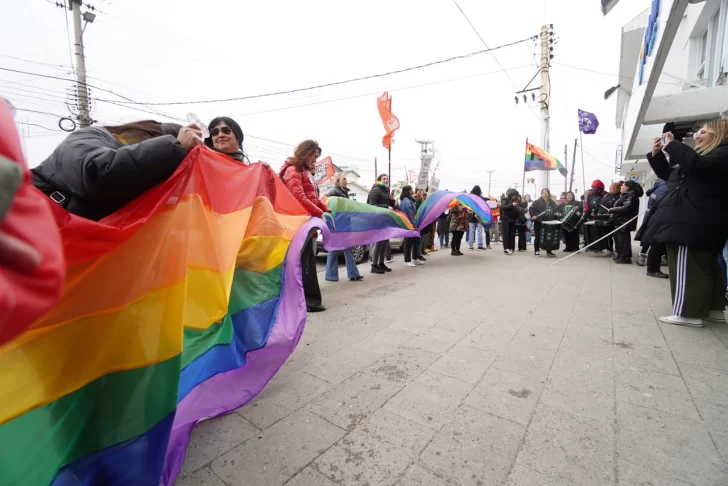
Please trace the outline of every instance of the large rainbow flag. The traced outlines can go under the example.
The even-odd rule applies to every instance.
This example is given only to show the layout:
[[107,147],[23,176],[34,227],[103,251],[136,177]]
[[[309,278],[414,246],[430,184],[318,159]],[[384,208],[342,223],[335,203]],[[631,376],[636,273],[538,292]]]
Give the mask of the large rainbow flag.
[[470,194],[445,191],[437,191],[428,196],[418,210],[416,216],[418,229],[423,229],[434,221],[444,212],[449,208],[459,204],[464,206],[471,210],[474,214],[485,227],[490,227],[493,223],[491,211],[486,200],[481,197]]
[[563,176],[567,176],[567,169],[562,165],[560,161],[551,154],[540,148],[530,143],[526,143],[526,150],[524,166],[524,171],[531,171],[538,170],[543,171],[558,170]]
[[[332,219],[310,218],[273,172],[259,164],[245,167],[202,146],[192,151],[172,177],[117,213],[97,223],[73,216],[54,205],[53,209],[61,234],[66,265],[65,289],[60,302],[22,334],[0,347],[0,485],[172,485],[181,469],[192,428],[198,421],[236,410],[256,396],[290,356],[303,332],[307,312],[301,282],[300,250],[315,229],[322,230],[325,248],[334,250],[395,237],[417,236],[416,229],[403,214],[340,198],[329,198]],[[432,222],[456,196],[478,210],[485,222],[490,214],[486,204],[464,195],[440,192],[431,195],[418,213],[418,229]]]

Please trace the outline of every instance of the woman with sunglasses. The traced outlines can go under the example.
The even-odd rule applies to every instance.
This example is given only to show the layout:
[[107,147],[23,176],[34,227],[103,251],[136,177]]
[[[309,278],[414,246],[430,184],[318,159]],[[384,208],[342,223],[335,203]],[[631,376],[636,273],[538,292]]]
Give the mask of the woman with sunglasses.
[[705,321],[724,324],[724,283],[717,259],[728,238],[728,199],[724,193],[728,180],[728,120],[714,120],[704,125],[695,134],[695,149],[675,139],[674,134],[666,129],[663,137],[654,139],[652,152],[646,156],[657,177],[667,181],[668,187],[662,198],[652,207],[651,214],[641,237],[642,244],[666,244],[673,304],[672,315],[659,318],[662,323],[698,327],[703,327]]
[[247,165],[250,163],[243,151],[243,143],[244,137],[243,132],[239,124],[229,117],[224,116],[214,118],[208,126],[210,137],[205,140],[205,145],[216,151],[227,155],[233,159]]

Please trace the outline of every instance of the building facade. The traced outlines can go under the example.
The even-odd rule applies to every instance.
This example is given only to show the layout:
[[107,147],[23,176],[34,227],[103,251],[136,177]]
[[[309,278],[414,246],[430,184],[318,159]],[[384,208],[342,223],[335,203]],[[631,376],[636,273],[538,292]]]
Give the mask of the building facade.
[[[630,0],[644,2],[646,10],[622,28],[621,49],[618,84],[605,93],[605,98],[617,95],[616,125],[622,134],[622,144],[617,156],[619,174],[638,181],[648,189],[656,179],[646,160],[646,154],[651,151],[653,140],[669,128],[686,143],[692,144],[692,135],[704,122],[726,115],[728,108],[728,87],[726,81],[726,60],[728,56],[728,38],[726,34],[726,20],[728,16],[728,0]],[[611,0],[607,8],[612,9],[617,1]]]

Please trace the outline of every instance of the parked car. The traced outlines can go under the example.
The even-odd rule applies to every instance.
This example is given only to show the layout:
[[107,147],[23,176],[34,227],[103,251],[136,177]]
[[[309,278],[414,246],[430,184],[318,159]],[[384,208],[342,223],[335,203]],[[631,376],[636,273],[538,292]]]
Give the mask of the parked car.
[[[368,257],[370,249],[370,245],[362,245],[353,247],[353,253],[354,259],[357,264],[363,263]],[[315,245],[315,255],[326,254],[326,250],[321,243],[322,243],[322,234],[319,232]],[[404,238],[394,238],[389,240],[393,251],[401,251],[403,248]]]

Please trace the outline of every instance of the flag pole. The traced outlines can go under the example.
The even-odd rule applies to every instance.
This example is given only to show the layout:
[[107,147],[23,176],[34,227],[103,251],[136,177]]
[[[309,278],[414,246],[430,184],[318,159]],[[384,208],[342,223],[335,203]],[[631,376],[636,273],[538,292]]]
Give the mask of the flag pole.
[[525,197],[525,183],[526,167],[526,163],[525,154],[527,153],[528,147],[528,136],[526,139],[526,143],[525,147],[526,149],[524,153],[523,169],[522,188],[521,192],[522,192]]
[[565,186],[564,192],[568,192],[568,180],[567,178],[569,174],[568,167],[568,146],[569,145],[565,144],[565,151],[564,166],[565,164],[566,173],[564,174]]
[[[388,155],[388,169],[389,187],[391,188],[392,184],[391,173],[391,148],[392,140],[391,138],[389,142]],[[392,104],[392,98],[390,94],[389,96],[389,109],[390,115],[392,112],[391,108]]]
[[585,173],[584,164],[584,156],[583,145],[582,132],[580,129],[579,134],[579,144],[581,152],[582,171],[583,185],[583,192],[585,192],[587,188],[586,185]]

